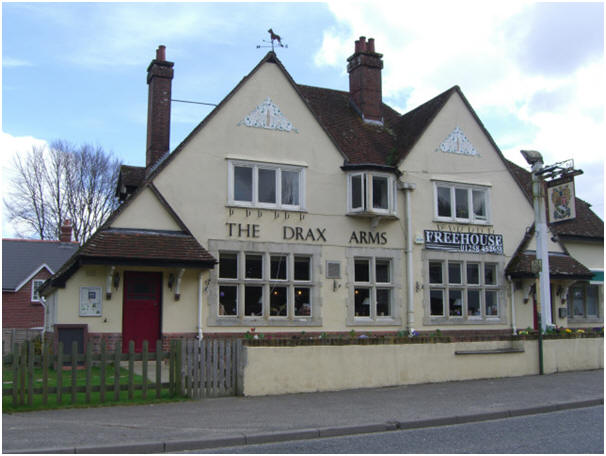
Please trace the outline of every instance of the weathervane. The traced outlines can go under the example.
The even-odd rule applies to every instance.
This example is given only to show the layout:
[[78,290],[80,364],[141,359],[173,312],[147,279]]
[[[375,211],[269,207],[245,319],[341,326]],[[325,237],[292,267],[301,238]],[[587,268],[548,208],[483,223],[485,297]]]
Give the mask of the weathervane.
[[271,28],[267,31],[270,35],[270,41],[263,40],[264,43],[270,43],[270,45],[256,45],[257,49],[260,48],[267,48],[271,47],[273,53],[275,45],[280,46],[278,47],[288,48],[288,45],[282,43],[280,35],[276,35]]

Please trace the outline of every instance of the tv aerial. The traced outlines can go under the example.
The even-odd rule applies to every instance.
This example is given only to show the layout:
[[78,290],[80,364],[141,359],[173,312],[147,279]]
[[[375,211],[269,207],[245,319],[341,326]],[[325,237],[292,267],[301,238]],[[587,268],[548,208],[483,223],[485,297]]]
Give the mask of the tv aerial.
[[281,37],[277,34],[273,32],[272,28],[271,28],[266,32],[268,32],[270,36],[270,40],[269,41],[265,40],[261,40],[264,42],[262,43],[268,43],[268,45],[257,45],[256,47],[257,49],[262,48],[270,48],[270,46],[273,53],[274,51],[276,46],[278,46],[284,48],[288,48],[288,45],[283,43]]

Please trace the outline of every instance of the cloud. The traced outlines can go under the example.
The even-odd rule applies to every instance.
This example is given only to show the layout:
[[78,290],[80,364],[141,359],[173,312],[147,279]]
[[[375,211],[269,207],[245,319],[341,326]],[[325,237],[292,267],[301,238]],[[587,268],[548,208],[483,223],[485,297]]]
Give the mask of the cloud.
[[[344,57],[353,54],[353,42],[361,35],[375,38],[377,52],[384,54],[383,95],[385,102],[405,112],[423,103],[456,84],[460,86],[479,116],[485,123],[496,142],[508,157],[519,163],[520,149],[540,149],[547,164],[573,158],[578,167],[603,170],[602,134],[604,114],[603,4],[508,2],[419,2],[405,1],[396,3],[359,2],[354,9],[347,3],[329,3],[337,24],[324,32],[322,47],[315,56],[316,65],[345,69]],[[590,183],[599,177],[595,172],[580,179]],[[600,182],[579,187],[603,187],[603,173]]]
[[24,67],[33,66],[33,63],[30,62],[22,59],[15,58],[4,56],[2,58],[2,66],[5,68],[11,68]]
[[603,45],[604,21],[604,4],[600,3],[536,3],[529,12],[520,16],[519,21],[515,17],[510,23],[510,37],[520,44],[515,47],[514,55],[523,70],[534,74],[557,75],[565,75],[576,70],[588,62],[593,60],[602,58],[604,49]]

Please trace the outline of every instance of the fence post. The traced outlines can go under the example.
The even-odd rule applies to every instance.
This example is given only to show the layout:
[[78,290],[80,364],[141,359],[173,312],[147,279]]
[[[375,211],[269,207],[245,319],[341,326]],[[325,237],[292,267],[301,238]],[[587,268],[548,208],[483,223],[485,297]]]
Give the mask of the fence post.
[[134,340],[129,341],[128,365],[128,400],[132,400],[134,396],[134,388],[133,384],[134,380],[134,361],[135,345]]
[[100,366],[100,402],[105,403],[106,383],[106,371],[107,361],[106,344],[106,340],[104,336],[101,341]]
[[63,353],[64,347],[63,342],[59,342],[58,346],[58,350],[56,360],[56,378],[57,390],[56,394],[57,404],[61,404],[62,400],[63,384]]
[[147,340],[144,340],[142,347],[142,377],[143,375],[142,382],[142,399],[146,399],[147,395],[148,377],[148,354],[149,344]]
[[174,373],[175,367],[175,340],[170,340],[169,361],[169,394],[172,398],[175,392],[175,384],[174,386],[175,377]]
[[183,379],[183,374],[182,370],[183,366],[183,341],[184,340],[180,339],[176,341],[176,370],[175,375],[176,389],[176,393],[178,396],[182,396],[184,392],[184,387],[182,379]]
[[162,345],[161,340],[157,340],[156,343],[156,397],[159,398],[161,397],[162,387],[161,371],[162,353]]
[[43,377],[43,396],[42,401],[44,405],[48,405],[48,387],[49,363],[51,352],[50,348],[51,348],[49,343],[43,345],[44,349],[42,361]]
[[74,404],[76,403],[77,372],[78,364],[77,358],[78,348],[78,342],[74,340],[72,343],[71,358],[71,403]]
[[114,400],[117,401],[119,400],[120,390],[120,371],[121,349],[121,344],[115,343],[114,362]]
[[92,344],[89,342],[87,345],[85,361],[86,377],[86,381],[85,402],[90,404],[91,400],[92,376]]
[[34,391],[33,393],[34,381],[34,345],[33,341],[28,341],[27,344],[28,359],[27,374],[27,395],[28,397],[27,402],[30,407],[33,405],[33,399]]

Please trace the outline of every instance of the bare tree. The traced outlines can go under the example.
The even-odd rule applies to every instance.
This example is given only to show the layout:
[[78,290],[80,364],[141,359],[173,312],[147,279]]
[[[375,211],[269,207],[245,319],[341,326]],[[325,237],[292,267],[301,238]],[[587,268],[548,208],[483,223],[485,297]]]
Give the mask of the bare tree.
[[11,179],[12,190],[4,200],[7,218],[17,227],[20,236],[34,236],[43,239],[59,239],[60,227],[65,220],[70,220],[72,224],[74,239],[80,242],[86,241],[119,204],[114,195],[120,166],[120,162],[100,147],[87,144],[77,147],[65,141],[55,141],[47,148],[33,147],[31,151],[23,156],[16,156],[14,160],[14,175]]

